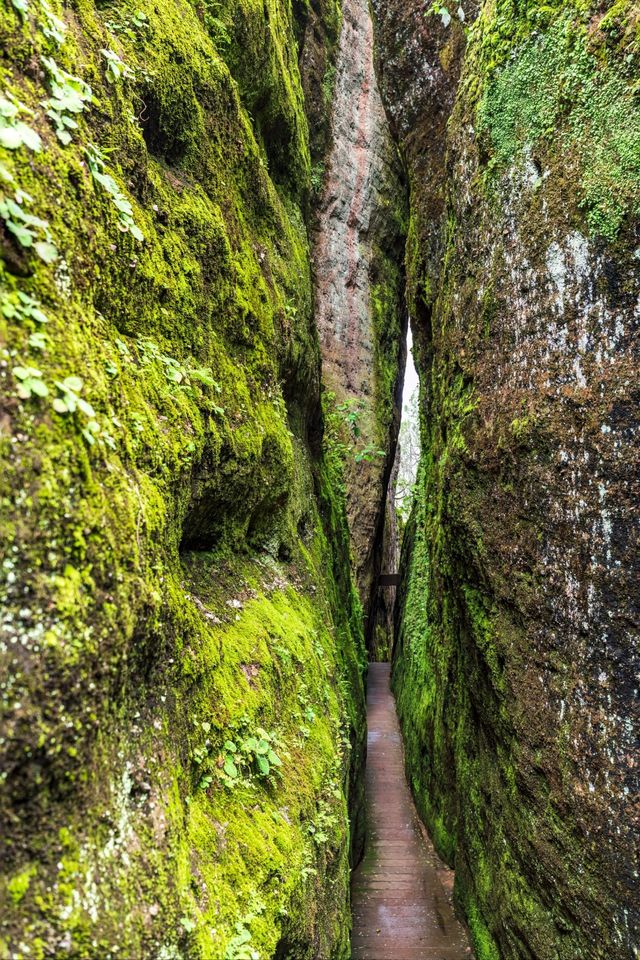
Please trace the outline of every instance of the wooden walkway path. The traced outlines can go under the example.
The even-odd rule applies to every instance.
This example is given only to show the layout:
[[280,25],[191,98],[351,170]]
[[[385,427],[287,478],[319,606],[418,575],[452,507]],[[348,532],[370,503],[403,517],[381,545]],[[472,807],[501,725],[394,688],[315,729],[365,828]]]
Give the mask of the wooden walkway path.
[[438,874],[442,865],[423,837],[413,802],[405,779],[402,743],[393,697],[389,688],[390,664],[374,663],[369,666],[367,704],[369,729],[366,775],[367,837],[364,859],[354,873],[352,890],[353,902],[352,960],[468,960],[472,956],[465,929],[456,919]]

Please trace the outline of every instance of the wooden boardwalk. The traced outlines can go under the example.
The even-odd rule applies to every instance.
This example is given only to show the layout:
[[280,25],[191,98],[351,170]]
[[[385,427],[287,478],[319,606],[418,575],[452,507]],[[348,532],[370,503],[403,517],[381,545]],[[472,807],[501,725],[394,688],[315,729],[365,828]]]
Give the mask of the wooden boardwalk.
[[369,668],[367,702],[369,730],[366,775],[367,839],[364,859],[354,873],[352,890],[353,900],[352,960],[468,960],[472,955],[464,927],[457,921],[438,874],[441,864],[423,836],[404,773],[402,742],[393,698],[389,688],[390,664],[373,663]]

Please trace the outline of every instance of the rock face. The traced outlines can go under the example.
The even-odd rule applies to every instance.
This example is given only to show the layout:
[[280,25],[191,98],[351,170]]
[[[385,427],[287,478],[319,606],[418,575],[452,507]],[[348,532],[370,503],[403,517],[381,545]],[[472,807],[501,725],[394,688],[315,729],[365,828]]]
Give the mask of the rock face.
[[376,582],[382,560],[386,493],[395,456],[404,355],[404,322],[402,254],[404,234],[404,193],[396,148],[391,138],[376,81],[373,60],[373,29],[366,0],[346,0],[337,58],[331,127],[331,141],[322,196],[319,204],[314,251],[316,317],[319,330],[327,404],[343,415],[345,441],[355,449],[346,452],[344,468],[353,554],[371,656],[384,655],[389,641],[384,619],[376,613]]
[[1,510],[0,769],[0,956],[39,958],[347,957],[349,842],[358,842],[364,723],[361,663],[364,657],[358,598],[351,579],[344,499],[321,443],[320,371],[305,213],[311,190],[309,134],[295,38],[305,31],[282,0],[192,6],[182,0],[141,0],[136,6],[23,2],[1,7],[0,42],[5,64],[0,125],[0,391]]
[[637,834],[636,674],[638,666],[638,388],[640,116],[633,84],[637,74],[637,9],[625,2],[607,9],[593,5],[486,4],[465,38],[474,10],[465,8],[466,23],[425,14],[421,3],[376,3],[381,84],[408,166],[412,199],[408,288],[422,383],[423,446],[418,498],[405,542],[394,681],[406,744],[406,761],[416,800],[442,854],[456,867],[456,895],[469,920],[478,958],[629,960],[639,903],[633,849]]

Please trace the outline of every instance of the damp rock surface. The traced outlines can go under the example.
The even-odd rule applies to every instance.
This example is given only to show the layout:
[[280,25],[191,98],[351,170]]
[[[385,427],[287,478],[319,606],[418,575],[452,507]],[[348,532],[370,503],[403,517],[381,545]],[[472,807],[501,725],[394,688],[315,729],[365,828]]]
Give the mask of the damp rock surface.
[[357,580],[365,616],[367,640],[372,651],[388,652],[390,641],[388,622],[377,602],[377,576],[380,571],[385,525],[392,540],[398,540],[385,500],[395,455],[399,422],[406,324],[402,262],[405,231],[405,200],[401,167],[382,103],[374,68],[373,28],[368,5],[364,0],[346,0],[342,8],[342,28],[337,53],[331,117],[331,136],[322,192],[319,200],[313,253],[316,311],[327,407],[341,414],[344,434],[354,449],[344,460],[349,522]]
[[375,3],[381,88],[408,166],[412,204],[407,266],[409,298],[420,370],[423,453],[414,512],[405,538],[393,677],[414,797],[441,853],[456,869],[456,896],[470,923],[477,955],[482,958],[625,960],[632,956],[638,901],[634,848],[637,837],[636,673],[638,666],[638,331],[640,284],[638,242],[639,112],[632,88],[637,15],[631,3],[613,7],[492,4],[426,15],[421,3]]
[[[281,0],[194,5],[178,0],[129,4],[3,3],[0,42],[3,57],[0,156],[0,527],[0,833],[0,957],[144,958],[347,957],[349,947],[349,858],[359,841],[364,740],[363,641],[358,597],[351,576],[345,505],[322,448],[319,351],[313,316],[308,209],[311,192],[310,101],[303,88],[297,48],[308,26]],[[313,20],[329,60],[336,13],[328,4]]]

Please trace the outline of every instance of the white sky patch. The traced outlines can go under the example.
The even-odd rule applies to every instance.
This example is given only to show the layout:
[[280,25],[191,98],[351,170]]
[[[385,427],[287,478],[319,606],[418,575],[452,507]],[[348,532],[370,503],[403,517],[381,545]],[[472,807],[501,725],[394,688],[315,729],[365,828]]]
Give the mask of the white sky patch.
[[396,486],[396,505],[406,520],[410,510],[420,451],[419,422],[418,406],[419,402],[419,378],[414,364],[412,335],[410,325],[407,332],[407,358],[403,390],[401,422],[399,438],[400,448],[399,468]]

